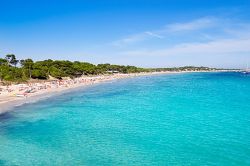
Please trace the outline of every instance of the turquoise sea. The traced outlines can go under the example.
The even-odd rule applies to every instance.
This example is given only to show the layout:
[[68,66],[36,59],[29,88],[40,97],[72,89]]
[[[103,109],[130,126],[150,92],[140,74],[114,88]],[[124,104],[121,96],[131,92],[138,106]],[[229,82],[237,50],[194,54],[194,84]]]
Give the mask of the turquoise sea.
[[239,73],[190,73],[188,74],[180,74],[145,76],[120,80],[79,89],[43,100],[36,103],[28,104],[18,107],[11,111],[0,116],[0,166],[11,165],[29,166],[33,165],[48,166],[76,166],[80,165],[95,166],[135,166],[196,165],[242,166],[250,164],[250,76]]

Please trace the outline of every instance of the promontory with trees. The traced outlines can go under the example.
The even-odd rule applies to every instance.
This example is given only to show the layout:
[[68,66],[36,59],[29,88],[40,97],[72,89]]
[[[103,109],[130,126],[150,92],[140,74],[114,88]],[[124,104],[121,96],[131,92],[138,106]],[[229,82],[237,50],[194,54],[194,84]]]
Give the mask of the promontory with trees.
[[51,59],[40,61],[34,61],[31,59],[26,59],[18,60],[14,54],[9,54],[4,57],[0,59],[0,81],[21,82],[25,82],[31,79],[45,80],[51,77],[58,78],[56,79],[61,79],[65,77],[75,78],[84,75],[95,75],[117,73],[135,73],[144,72],[167,71],[193,71],[216,70],[211,68],[203,67],[196,67],[190,66],[175,68],[141,68],[133,66],[116,65],[108,64],[109,63],[95,65],[87,62],[83,62],[77,61],[72,62],[67,60],[51,60]]

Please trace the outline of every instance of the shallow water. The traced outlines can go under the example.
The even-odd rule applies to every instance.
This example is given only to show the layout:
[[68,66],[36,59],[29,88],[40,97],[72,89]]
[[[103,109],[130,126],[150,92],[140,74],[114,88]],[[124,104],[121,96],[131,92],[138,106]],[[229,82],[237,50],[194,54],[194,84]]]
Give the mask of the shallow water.
[[65,165],[69,166],[82,165],[187,165],[250,165],[250,77],[239,73],[194,73],[192,74],[180,74],[149,76],[121,80],[110,83],[104,83],[50,98],[39,102],[18,107],[12,111],[0,116],[0,165]]

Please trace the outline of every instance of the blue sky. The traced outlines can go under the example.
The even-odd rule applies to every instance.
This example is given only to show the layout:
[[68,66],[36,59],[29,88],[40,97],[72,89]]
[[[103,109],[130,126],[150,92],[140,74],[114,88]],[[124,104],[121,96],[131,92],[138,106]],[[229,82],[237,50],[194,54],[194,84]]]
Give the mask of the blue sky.
[[84,61],[95,63],[110,63],[135,65],[145,67],[161,67],[191,65],[234,68],[244,68],[250,60],[250,0],[244,0],[153,0],[98,0],[26,0],[22,1],[18,0],[0,0],[0,54],[2,57],[9,53],[14,53],[19,59],[30,58],[37,60],[52,58],[50,59],[64,59]]

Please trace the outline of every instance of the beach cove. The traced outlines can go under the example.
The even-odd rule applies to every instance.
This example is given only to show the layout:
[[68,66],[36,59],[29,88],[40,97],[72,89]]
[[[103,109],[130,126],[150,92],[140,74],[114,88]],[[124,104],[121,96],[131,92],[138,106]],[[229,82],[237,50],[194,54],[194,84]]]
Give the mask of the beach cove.
[[33,1],[1,1],[0,21],[0,166],[169,166],[250,166],[250,0],[201,0],[164,0],[107,0],[103,1],[97,0],[68,1],[64,0],[41,0]]
[[[1,114],[12,109],[17,106],[28,103],[32,103],[42,99],[46,99],[47,98],[55,95],[59,95],[60,93],[67,92],[74,89],[83,87],[100,83],[105,82],[121,79],[141,76],[152,75],[163,74],[178,73],[180,72],[149,72],[147,73],[141,73],[119,74],[106,75],[94,76],[86,76],[78,78],[73,79],[61,80],[47,81],[35,83],[19,84],[15,84],[8,86],[2,86],[1,89],[2,89],[0,95],[0,114]],[[31,90],[35,92],[31,92],[27,93],[25,92]]]
[[249,76],[234,72],[204,72],[202,73],[172,74],[162,74],[150,76],[135,77],[131,79],[121,79],[117,81],[98,84],[85,88],[73,89],[66,93],[42,100],[32,104],[25,104],[1,115],[0,128],[0,164],[5,165],[48,165],[146,165],[218,165],[227,166],[239,165],[246,166],[250,164],[250,146],[249,109],[250,92],[249,85],[250,81]]
[[[182,72],[174,71],[155,72],[137,73],[123,74],[119,74],[92,76],[84,76],[79,78],[63,80],[45,81],[36,83],[18,84],[14,84],[7,86],[0,86],[1,91],[0,94],[0,114],[4,113],[11,110],[17,106],[20,106],[24,104],[37,102],[37,101],[58,95],[65,92],[68,92],[75,89],[80,88],[105,82],[128,78],[143,76],[157,75],[162,74],[173,74],[196,73],[205,73],[210,72],[208,73],[221,72],[230,72],[226,70],[219,70],[217,71],[180,71]],[[26,93],[26,91],[34,91],[30,92]]]

